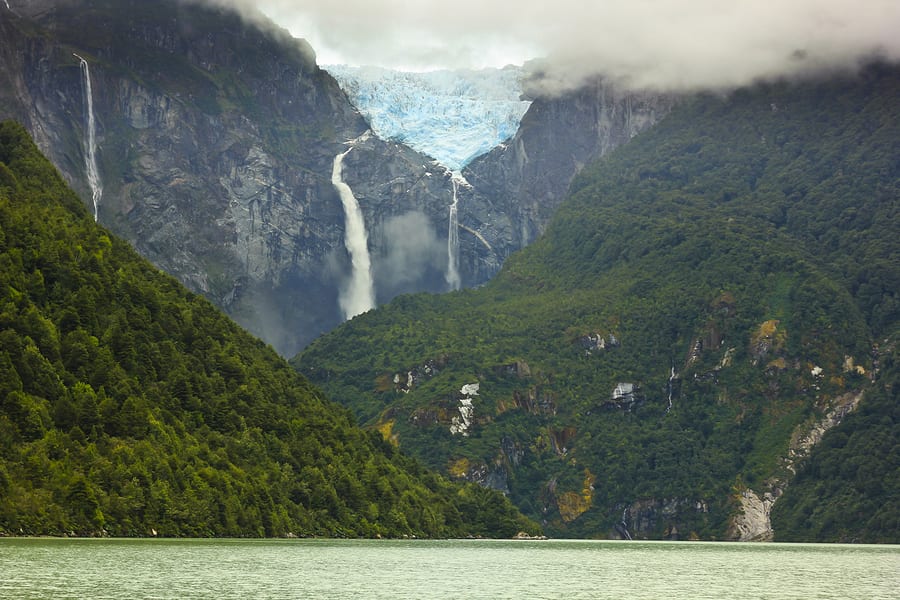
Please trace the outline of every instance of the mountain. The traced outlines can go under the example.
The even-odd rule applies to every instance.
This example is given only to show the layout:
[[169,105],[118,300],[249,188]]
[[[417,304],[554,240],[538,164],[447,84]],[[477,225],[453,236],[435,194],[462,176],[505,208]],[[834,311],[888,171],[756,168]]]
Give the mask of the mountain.
[[657,123],[582,171],[539,240],[507,259],[499,275],[481,288],[442,296],[409,295],[351,321],[315,342],[292,362],[395,444],[450,476],[502,490],[527,514],[556,536],[734,539],[770,539],[784,527],[784,539],[898,540],[896,376],[900,282],[900,247],[895,226],[900,192],[899,68],[875,63],[855,76],[760,85],[723,95],[702,94],[680,97]]
[[376,135],[382,139],[400,141],[419,152],[432,157],[451,171],[459,171],[474,158],[487,152],[515,135],[521,120],[530,103],[522,99],[522,68],[511,66],[501,69],[461,70],[442,70],[427,72],[404,72],[376,67],[352,67],[344,65],[331,65],[324,68],[337,80],[352,102],[366,118]]
[[0,455],[0,534],[151,536],[511,536],[522,530],[537,531],[500,496],[475,487],[460,487],[430,473],[374,436],[359,430],[346,410],[327,400],[268,346],[248,335],[215,308],[139,257],[129,246],[98,225],[17,123],[0,123]]
[[[528,77],[524,82],[525,94],[534,99],[514,137],[468,164],[462,173],[469,185],[461,190],[459,204],[461,235],[462,276],[465,286],[479,285],[495,275],[508,255],[530,244],[544,231],[552,216],[565,197],[569,186],[581,169],[655,124],[671,110],[679,98],[669,94],[631,91],[601,77],[576,90],[558,95],[550,95],[530,89]],[[537,67],[531,65],[526,71],[532,74]]]
[[[36,2],[11,2],[14,12],[0,11],[1,79],[0,116],[20,120],[89,205],[93,194],[85,172],[90,120],[94,122],[97,169],[102,187],[98,213],[101,222],[132,243],[138,252],[223,308],[240,323],[288,355],[345,318],[338,301],[352,268],[345,246],[345,214],[332,179],[334,160],[369,128],[330,75],[318,68],[312,48],[262,19],[248,20],[229,10],[199,3],[165,0],[151,4],[134,1],[43,0]],[[365,163],[357,160],[361,147],[346,158],[344,171],[362,205],[377,277],[379,302],[399,291],[445,290],[444,276],[432,277],[430,251],[446,252],[447,210],[452,198],[449,174],[430,165],[431,159],[400,145],[371,138]],[[423,240],[413,264],[395,258],[419,237]],[[398,241],[394,232],[413,227],[426,230]],[[446,269],[447,256],[433,262]]]
[[[372,274],[372,305],[385,303],[398,294],[420,291],[436,292],[482,284],[496,273],[508,255],[531,241],[544,227],[576,172],[588,162],[657,120],[672,102],[627,94],[600,83],[588,92],[559,98],[536,96],[511,142],[470,163],[464,174],[469,187],[429,157],[395,141],[364,135],[369,126],[331,76],[317,66],[313,49],[260,16],[249,17],[206,3],[163,0],[151,4],[135,0],[10,0],[11,11],[0,9],[0,117],[23,122],[37,143],[90,207],[96,190],[98,220],[131,243],[143,256],[222,308],[240,324],[288,356],[350,316],[342,307],[353,281],[354,265],[347,247],[348,217],[333,179],[335,158],[354,147],[342,160],[342,181],[351,187],[361,217]],[[508,115],[500,123],[499,138],[512,132]],[[510,82],[514,69],[492,74]]]

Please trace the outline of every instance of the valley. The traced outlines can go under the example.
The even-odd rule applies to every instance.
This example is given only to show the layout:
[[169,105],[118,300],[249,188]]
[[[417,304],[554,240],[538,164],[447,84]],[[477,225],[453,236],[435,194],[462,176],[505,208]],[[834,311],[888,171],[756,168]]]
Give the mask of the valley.
[[626,79],[595,74],[565,88],[551,88],[539,62],[500,70],[417,73],[318,64],[314,48],[249,8],[239,15],[225,3],[119,0],[14,0],[0,15],[0,159],[3,283],[0,415],[0,532],[145,535],[149,527],[169,535],[479,536],[510,537],[518,531],[576,538],[896,542],[900,537],[900,485],[897,348],[900,307],[898,66],[874,56],[854,67],[709,91],[628,86]]

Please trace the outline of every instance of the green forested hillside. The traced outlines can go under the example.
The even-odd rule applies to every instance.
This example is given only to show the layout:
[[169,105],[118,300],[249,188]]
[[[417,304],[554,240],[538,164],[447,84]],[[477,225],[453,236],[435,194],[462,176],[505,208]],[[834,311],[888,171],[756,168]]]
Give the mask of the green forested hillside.
[[[897,398],[877,380],[873,343],[889,354],[897,338],[900,309],[900,161],[900,74],[896,68],[875,65],[859,75],[826,81],[761,85],[722,96],[702,95],[685,98],[665,120],[583,172],[543,238],[508,260],[500,276],[482,289],[443,296],[409,296],[354,320],[311,345],[293,363],[402,448],[451,475],[507,489],[514,503],[556,535],[724,538],[735,535],[729,527],[745,491],[780,493],[794,468],[787,457],[804,455],[797,442],[816,422],[871,393],[873,406],[895,406]],[[859,539],[899,540],[896,459],[890,475],[863,492],[884,504],[877,537],[857,523]],[[794,525],[793,540],[815,536]],[[477,395],[463,393],[462,385],[479,383]]]
[[347,411],[331,403],[265,345],[246,334],[204,300],[186,291],[96,224],[20,127],[9,121],[0,125],[0,534],[77,534],[87,535],[244,536],[315,535],[342,536],[507,536],[533,529],[501,496],[473,486],[461,487],[428,472],[374,435],[358,429]]
[[880,359],[879,385],[874,386],[857,412],[849,415],[843,425],[827,433],[798,472],[786,494],[774,507],[772,519],[777,541],[864,542],[897,543],[900,529],[900,395],[900,351],[895,344]]

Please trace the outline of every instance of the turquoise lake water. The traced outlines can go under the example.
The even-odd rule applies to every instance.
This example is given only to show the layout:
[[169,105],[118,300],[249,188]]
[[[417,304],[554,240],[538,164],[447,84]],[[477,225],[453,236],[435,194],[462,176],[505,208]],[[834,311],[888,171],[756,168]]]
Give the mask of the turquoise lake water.
[[578,598],[677,599],[769,598],[900,599],[900,546],[568,541],[497,541],[475,540],[415,541],[348,540],[157,540],[21,539],[0,539],[0,598],[128,598],[215,599],[276,598]]

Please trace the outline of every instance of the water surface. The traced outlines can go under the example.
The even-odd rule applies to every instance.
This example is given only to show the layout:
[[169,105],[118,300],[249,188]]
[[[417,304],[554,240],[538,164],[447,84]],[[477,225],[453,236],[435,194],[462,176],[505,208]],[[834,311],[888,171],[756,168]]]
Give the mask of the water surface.
[[42,539],[0,539],[0,598],[186,598],[442,598],[664,598],[671,599],[774,598],[900,599],[900,546],[563,541],[478,541],[272,540],[110,540]]

